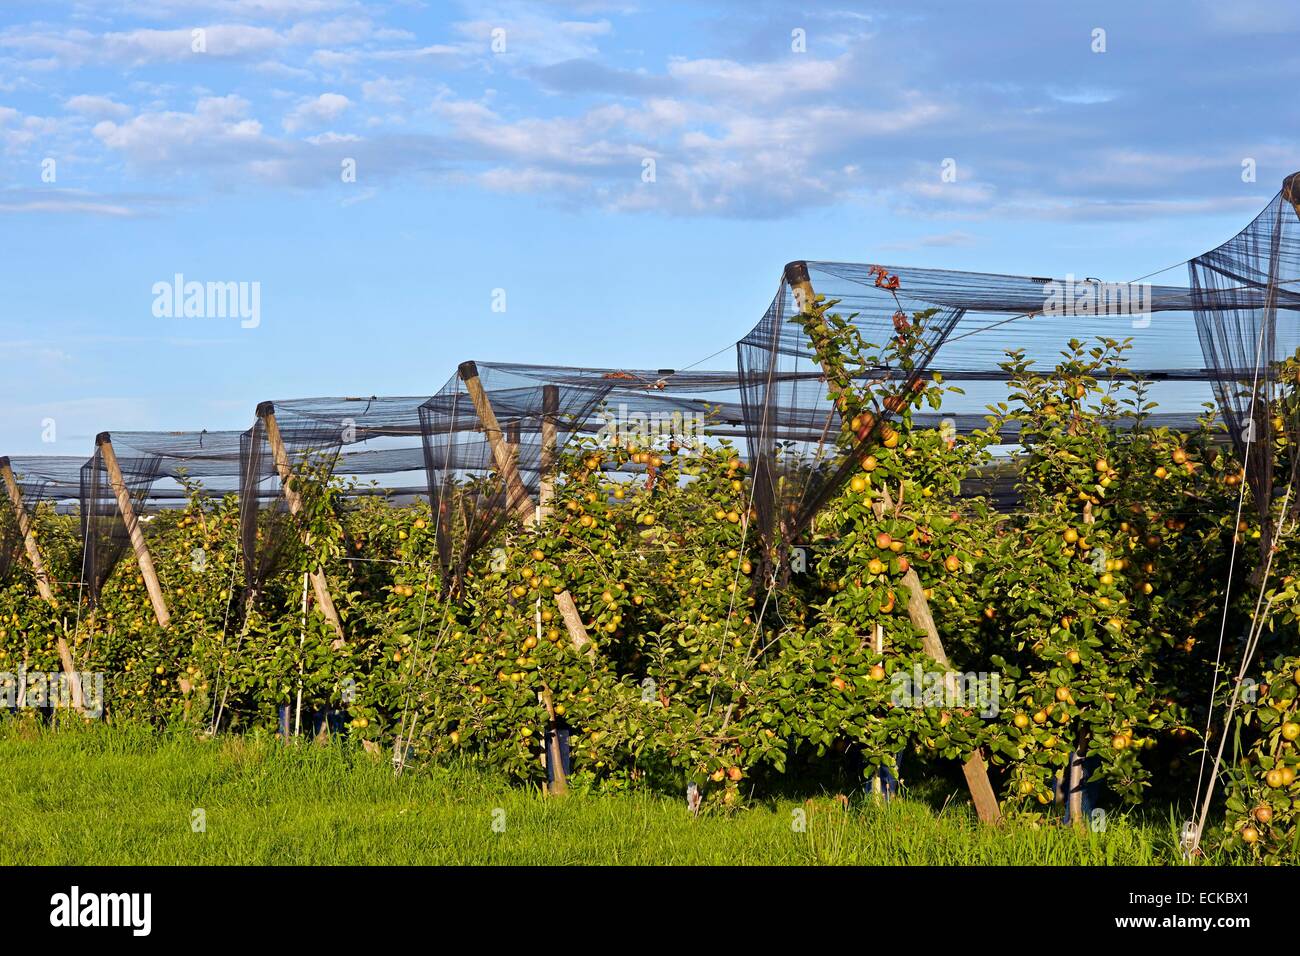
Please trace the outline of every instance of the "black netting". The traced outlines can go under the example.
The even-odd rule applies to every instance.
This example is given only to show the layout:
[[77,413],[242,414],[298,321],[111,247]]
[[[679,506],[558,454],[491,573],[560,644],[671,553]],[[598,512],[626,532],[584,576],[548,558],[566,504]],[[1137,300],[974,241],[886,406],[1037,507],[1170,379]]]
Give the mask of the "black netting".
[[[889,275],[874,267],[821,263],[792,263],[763,319],[737,346],[738,369],[748,435],[758,536],[774,566],[785,566],[782,552],[797,541],[819,509],[856,468],[860,450],[878,440],[880,429],[894,413],[888,396],[912,386],[965,311],[960,306],[936,307],[931,300],[914,298],[908,286],[890,287]],[[851,449],[836,444],[842,430],[841,415],[807,330],[794,319],[801,314],[795,300],[795,283],[807,279],[816,294],[833,304],[831,311],[851,320],[866,344],[880,348],[876,367],[852,371],[875,385],[874,425],[862,429]],[[909,323],[924,313],[916,349],[895,364],[882,349],[899,335],[898,317],[901,313]]]
[[18,560],[21,543],[21,537],[18,532],[16,523],[13,518],[12,514],[6,514],[0,521],[0,582],[7,581]]
[[[577,436],[587,436],[598,449],[627,443],[645,448],[674,441],[715,441],[744,438],[744,418],[737,376],[733,372],[561,367],[481,362],[472,364],[510,449],[523,486],[517,493],[537,498],[543,466],[543,422],[554,422],[557,452]],[[477,410],[460,372],[420,408],[425,467],[447,587],[455,587],[469,558],[517,508],[499,470]],[[623,464],[623,468],[634,473],[645,466]]]
[[282,478],[272,447],[266,414],[274,414],[288,469],[292,473],[305,466],[324,468],[327,474],[335,474],[340,462],[340,450],[344,443],[355,438],[354,423],[305,416],[278,405],[267,403],[261,407],[253,426],[240,436],[239,477],[241,550],[248,587],[257,589],[282,566],[298,539],[297,523],[289,512]]
[[[1192,428],[1207,403],[1219,409],[1246,467],[1258,508],[1267,510],[1272,493],[1271,422],[1263,411],[1276,386],[1276,365],[1300,346],[1300,228],[1293,178],[1250,225],[1227,243],[1190,261],[1189,287],[1049,278],[820,261],[805,263],[810,284],[874,346],[888,345],[898,316],[927,315],[906,362],[888,357],[855,373],[876,399],[875,430],[891,416],[885,401],[923,374],[938,373],[965,392],[946,395],[942,411],[915,410],[913,423],[933,427],[947,419],[958,432],[984,427],[988,406],[1008,400],[1007,349],[1017,348],[1040,369],[1055,365],[1066,340],[1125,339],[1125,378],[1142,379],[1156,408],[1147,425]],[[542,422],[553,412],[560,447],[578,435],[604,442],[673,432],[675,420],[701,442],[736,441],[753,468],[757,534],[777,549],[795,540],[854,465],[855,450],[836,443],[843,424],[796,308],[790,283],[783,279],[766,314],[738,344],[735,371],[631,370],[478,363],[479,377],[510,443],[526,492],[535,498],[540,484]],[[273,403],[293,467],[313,455],[334,459],[333,474],[349,483],[347,494],[429,495],[438,524],[440,556],[449,570],[464,562],[509,514],[512,505],[461,377],[455,376],[434,396],[292,399]],[[114,432],[113,442],[141,511],[182,501],[185,477],[199,481],[205,494],[239,494],[248,583],[262,582],[279,565],[289,533],[280,481],[259,419],[248,432]],[[96,591],[127,543],[98,453],[90,462],[51,456],[13,458],[13,468],[58,508],[80,498],[90,577]],[[966,490],[1010,504],[1013,478],[1001,472],[971,476]],[[1015,434],[1000,436],[1010,450]]]
[[[45,504],[56,508],[75,500],[80,490],[80,460],[68,458],[31,456],[7,459],[17,485],[20,502],[34,531],[38,510]],[[14,573],[19,562],[25,561],[25,545],[22,539],[21,529],[6,488],[4,495],[5,506],[0,521],[0,582]],[[47,566],[47,573],[53,576],[56,572]]]
[[[19,563],[24,548],[20,526],[8,495],[4,493],[4,506],[0,515],[0,583],[7,582]],[[35,507],[39,504],[45,482],[39,482],[35,486],[19,484],[22,505],[29,515],[35,515]]]
[[66,505],[78,499],[80,494],[80,472],[85,460],[79,457],[63,456],[15,456],[9,459],[11,467],[24,498],[33,502],[37,499],[47,501],[57,506]]
[[1300,218],[1293,193],[1298,178],[1292,176],[1284,189],[1255,220],[1229,241],[1189,263],[1199,337],[1208,364],[1215,370],[1214,388],[1221,412],[1246,472],[1264,527],[1264,547],[1268,544],[1271,528],[1269,511],[1273,496],[1274,428],[1270,405],[1277,396],[1277,366],[1300,348],[1300,331],[1294,318],[1300,304]]
[[[97,447],[95,454],[81,467],[80,506],[82,539],[84,544],[83,577],[89,602],[93,606],[97,603],[99,595],[130,542],[130,530],[120,510],[118,501],[101,448]],[[130,500],[136,524],[143,520],[142,508],[152,486],[162,472],[160,456],[124,457],[118,455],[117,460],[125,490]]]
[[247,587],[257,590],[281,565],[286,555],[292,527],[279,477],[275,470],[262,421],[258,420],[241,438],[240,475],[240,548]]
[[578,370],[465,363],[466,374],[475,376],[482,385],[523,486],[510,488],[497,464],[483,424],[460,371],[419,408],[424,460],[439,556],[444,570],[444,588],[453,592],[458,586],[470,557],[519,506],[521,494],[535,499],[539,491],[543,452],[543,422],[553,425],[557,451],[577,431],[588,425],[592,412],[615,383],[596,372],[583,377]]

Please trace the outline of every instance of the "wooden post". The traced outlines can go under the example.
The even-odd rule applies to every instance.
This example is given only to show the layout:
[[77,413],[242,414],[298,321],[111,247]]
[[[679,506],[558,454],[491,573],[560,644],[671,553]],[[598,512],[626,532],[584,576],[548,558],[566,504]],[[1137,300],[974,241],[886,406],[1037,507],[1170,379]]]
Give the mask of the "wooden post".
[[[302,508],[301,496],[291,483],[293,471],[275,416],[273,402],[262,402],[257,408],[257,416],[262,421],[278,475],[281,480],[283,493],[291,514],[298,515]],[[328,580],[322,567],[308,573],[317,606],[336,634],[335,648],[339,647],[346,639],[343,627],[329,589]]]
[[56,648],[60,658],[61,667],[68,682],[71,702],[76,709],[84,711],[85,707],[84,693],[81,681],[81,676],[77,668],[65,635],[61,632],[56,639]]
[[548,713],[552,733],[545,736],[549,739],[546,752],[547,765],[553,779],[549,792],[553,795],[561,796],[567,794],[567,777],[564,769],[559,739],[559,720],[555,710],[552,693],[549,688],[545,688],[541,695],[543,703]]
[[[910,567],[901,580],[908,593],[908,614],[911,621],[922,633],[922,642],[925,652],[946,670],[951,666],[943,646],[921,581],[915,570]],[[995,792],[989,779],[987,765],[982,753],[977,750],[963,763],[963,772],[979,818],[984,823],[1000,823],[1002,816]],[[886,509],[892,509],[893,505],[887,489],[881,488]]]
[[515,464],[514,457],[479,377],[475,362],[469,361],[461,364],[458,371],[473,404],[493,456],[498,471],[506,485],[507,505],[525,523],[533,520],[535,508]]
[[[507,488],[507,506],[517,514],[523,524],[535,522],[537,511],[518,472],[513,455],[479,377],[475,362],[470,361],[460,364],[458,371],[475,408],[498,470]],[[575,649],[594,655],[595,649],[571,595],[566,589],[557,595],[555,599]]]
[[21,492],[11,467],[10,458],[0,458],[0,471],[12,506],[19,531],[23,539],[25,550],[32,567],[36,580],[38,592],[42,599],[52,606],[57,604],[32,527],[31,522],[24,505]]
[[[15,477],[8,456],[0,459],[0,471],[13,509],[16,522],[24,543],[24,547],[35,576],[40,597],[53,608],[58,606],[35,535],[31,520],[24,505],[20,488]],[[64,635],[60,634],[56,639],[56,645],[63,671],[68,682],[73,705],[79,710],[84,710],[83,690],[71,651]]]
[[1285,201],[1289,202],[1295,210],[1298,216],[1300,216],[1300,172],[1296,172],[1291,174],[1284,179],[1282,189],[1282,195]]
[[[542,410],[538,505],[533,519],[539,528],[550,514],[555,485],[555,472],[558,456],[557,422],[559,394],[558,385],[548,384],[542,388]],[[543,700],[550,719],[551,732],[548,736],[547,761],[552,777],[550,793],[557,796],[567,794],[567,776],[564,769],[559,739],[560,722],[554,707],[551,691],[548,687],[543,693]],[[541,600],[539,594],[537,612],[538,641],[541,641]],[[583,635],[587,634],[579,617],[576,622]],[[572,607],[573,613],[577,619],[576,607]],[[565,616],[566,629],[570,620]],[[585,645],[575,644],[580,650]]]
[[[521,431],[521,423],[517,420],[508,424],[505,429],[505,439],[514,467],[517,471],[522,460]],[[533,520],[535,524],[537,520],[535,510]]]
[[558,385],[546,384],[542,391],[542,408],[540,466],[540,479],[537,514],[537,520],[539,524],[550,514],[555,488],[555,471],[558,461],[558,446],[557,425],[559,398]]
[[1071,749],[1065,777],[1066,789],[1066,800],[1071,823],[1076,830],[1083,830],[1087,825],[1083,810],[1083,790],[1085,783],[1084,755],[1080,748],[1083,744],[1078,744]]
[[[909,567],[901,582],[908,592],[908,614],[912,624],[921,631],[923,649],[938,665],[946,670],[950,665],[919,577],[914,569]],[[982,754],[977,749],[963,765],[963,772],[979,818],[983,823],[999,823],[1002,818],[996,795],[989,780],[987,766]],[[785,275],[801,313],[809,313],[815,304],[815,294],[805,262],[799,261],[786,265]],[[882,503],[885,510],[892,510],[894,506],[887,488],[882,487]]]
[[[1083,806],[1085,777],[1084,750],[1088,740],[1080,733],[1075,738],[1064,775],[1065,797],[1069,817],[1074,829],[1083,829],[1086,825]],[[1083,523],[1087,526],[1092,526],[1096,520],[1091,502],[1086,502],[1083,509]]]
[[170,617],[152,559],[148,549],[117,459],[107,431],[97,435],[96,442],[118,504],[119,511],[126,527],[139,569],[144,580],[157,623],[166,629],[170,623]]
[[584,650],[590,655],[594,654],[595,648],[586,630],[571,594],[566,589],[556,596],[556,602],[574,647],[580,651]]

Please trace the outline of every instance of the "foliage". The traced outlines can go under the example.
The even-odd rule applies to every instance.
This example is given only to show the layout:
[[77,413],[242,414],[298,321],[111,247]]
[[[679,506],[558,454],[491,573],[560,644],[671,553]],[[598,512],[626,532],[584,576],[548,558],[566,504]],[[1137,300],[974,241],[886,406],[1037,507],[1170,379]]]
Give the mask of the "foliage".
[[[173,623],[160,629],[135,563],[123,559],[93,609],[77,603],[79,533],[75,517],[39,508],[36,530],[59,585],[59,607],[43,604],[21,564],[0,587],[0,663],[10,670],[58,671],[57,638],[67,634],[79,669],[105,674],[104,715],[109,723],[261,732],[275,728],[285,706],[295,729],[341,713],[348,735],[410,767],[468,759],[534,785],[544,780],[543,737],[556,726],[571,733],[574,790],[680,789],[694,781],[718,808],[798,789],[865,787],[882,766],[907,781],[946,773],[976,752],[987,756],[1007,814],[1042,823],[1071,751],[1091,756],[1112,801],[1192,796],[1211,686],[1228,687],[1215,665],[1230,560],[1234,568],[1228,634],[1244,632],[1253,618],[1259,518],[1243,507],[1241,469],[1210,417],[1183,433],[1151,425],[1146,386],[1124,373],[1125,341],[1069,342],[1056,367],[1038,371],[1017,351],[1007,357],[1008,399],[991,408],[987,427],[964,434],[917,424],[919,409],[940,410],[952,384],[918,373],[929,312],[895,316],[894,335],[883,347],[864,342],[853,319],[820,299],[798,317],[823,364],[842,426],[826,470],[841,482],[800,543],[812,554],[802,572],[763,578],[746,466],[733,446],[669,436],[647,448],[577,440],[561,451],[550,515],[534,526],[502,521],[453,587],[442,578],[429,506],[355,494],[330,476],[329,460],[305,461],[292,480],[301,500],[275,573],[255,594],[244,587],[237,500],[207,498],[193,482],[185,506],[153,515],[146,530]],[[1297,791],[1268,784],[1269,773],[1295,767],[1296,644],[1300,575],[1281,504],[1263,630],[1270,665],[1260,701],[1243,707],[1234,726],[1223,850],[1269,860],[1296,854]],[[1019,506],[1009,512],[970,492],[972,480],[1008,465],[993,454],[1014,439]],[[986,700],[914,679],[942,673],[999,678]],[[316,608],[308,576],[323,569],[345,628],[341,642]],[[932,614],[951,667],[939,667],[913,618],[921,602]],[[595,650],[576,647],[559,608],[570,594]],[[1278,456],[1285,469],[1291,447],[1281,429]],[[883,364],[902,377],[870,380]],[[1288,395],[1276,413],[1293,418]]]

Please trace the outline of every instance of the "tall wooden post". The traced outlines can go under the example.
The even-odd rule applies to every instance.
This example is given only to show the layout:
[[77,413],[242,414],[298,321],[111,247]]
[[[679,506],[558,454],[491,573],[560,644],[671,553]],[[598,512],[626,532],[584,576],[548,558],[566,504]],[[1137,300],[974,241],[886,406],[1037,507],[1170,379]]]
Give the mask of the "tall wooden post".
[[1284,179],[1282,190],[1283,199],[1291,204],[1295,210],[1298,216],[1300,216],[1300,172],[1296,172],[1291,174]]
[[57,604],[33,530],[30,519],[24,506],[21,491],[15,477],[8,457],[2,457],[0,461],[0,471],[12,506],[19,531],[23,539],[26,554],[31,564],[40,597],[52,606]]
[[546,747],[545,755],[551,781],[548,792],[559,797],[568,793],[567,776],[564,768],[559,736],[559,720],[554,705],[552,691],[546,687],[539,696],[548,713],[552,732],[545,735]]
[[[922,632],[923,650],[943,669],[947,670],[950,665],[919,577],[914,569],[909,567],[901,582],[908,592],[908,612],[911,623]],[[977,749],[963,765],[963,772],[980,821],[987,823],[998,823],[1002,817],[995,793],[989,780],[987,766],[982,754]],[[802,313],[810,313],[815,302],[815,295],[805,261],[797,261],[786,265],[785,275],[794,295],[796,306]],[[887,489],[882,487],[882,503],[885,509],[893,509],[893,503]]]
[[[542,410],[538,505],[534,517],[536,525],[540,527],[549,515],[554,496],[555,476],[558,454],[557,420],[559,387],[548,383],[542,390]],[[548,736],[547,756],[548,766],[553,767],[550,793],[563,796],[567,791],[567,779],[564,770],[559,740],[559,721],[549,689],[544,692],[543,699],[549,715],[552,731]],[[541,623],[539,595],[537,625],[540,640]]]
[[[1069,817],[1075,829],[1083,829],[1086,825],[1084,818],[1085,750],[1089,742],[1083,731],[1076,731],[1076,735],[1063,778],[1065,786],[1065,799]],[[1087,526],[1095,525],[1095,519],[1091,502],[1086,502],[1083,509],[1083,523]]]
[[532,521],[535,508],[514,462],[514,457],[479,377],[476,364],[470,360],[458,366],[458,371],[473,404],[493,456],[495,465],[506,486],[507,506],[525,522]]
[[506,429],[506,439],[511,455],[517,470],[522,459],[522,434],[521,423],[517,420],[508,425]]
[[539,493],[538,498],[537,520],[539,524],[549,515],[555,491],[555,472],[558,462],[558,430],[557,426],[559,397],[558,385],[548,384],[542,388],[542,408]]
[[[507,506],[516,513],[523,524],[535,522],[537,511],[518,472],[513,455],[479,377],[476,363],[469,361],[461,364],[458,371],[477,413],[499,474],[505,483],[507,495]],[[594,653],[595,649],[570,593],[566,590],[557,595],[555,599],[574,647],[589,654]]]
[[108,432],[102,432],[96,438],[96,443],[109,478],[110,484],[115,495],[120,513],[127,530],[137,563],[145,584],[157,622],[162,628],[170,625],[170,617],[157,574],[125,482]]
[[[24,504],[20,488],[15,477],[8,456],[0,459],[0,475],[3,479],[27,556],[32,567],[40,597],[52,607],[57,607],[57,601],[35,535],[33,526]],[[62,669],[67,680],[73,705],[80,710],[84,709],[84,698],[80,679],[71,650],[63,634],[55,638]]]
[[[292,515],[297,516],[302,510],[301,496],[292,485],[293,472],[291,463],[278,426],[272,402],[263,402],[257,406],[256,414],[262,422],[286,502]],[[346,639],[342,624],[330,592],[326,575],[322,567],[308,573],[317,608],[336,633],[336,647]]]

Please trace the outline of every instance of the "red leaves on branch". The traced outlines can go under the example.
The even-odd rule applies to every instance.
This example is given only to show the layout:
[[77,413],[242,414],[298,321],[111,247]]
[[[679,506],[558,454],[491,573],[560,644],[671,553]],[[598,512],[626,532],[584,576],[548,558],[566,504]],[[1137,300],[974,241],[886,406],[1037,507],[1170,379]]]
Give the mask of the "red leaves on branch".
[[875,275],[875,286],[892,291],[899,289],[899,280],[897,275],[890,275],[885,267],[872,265],[869,270],[869,275]]

